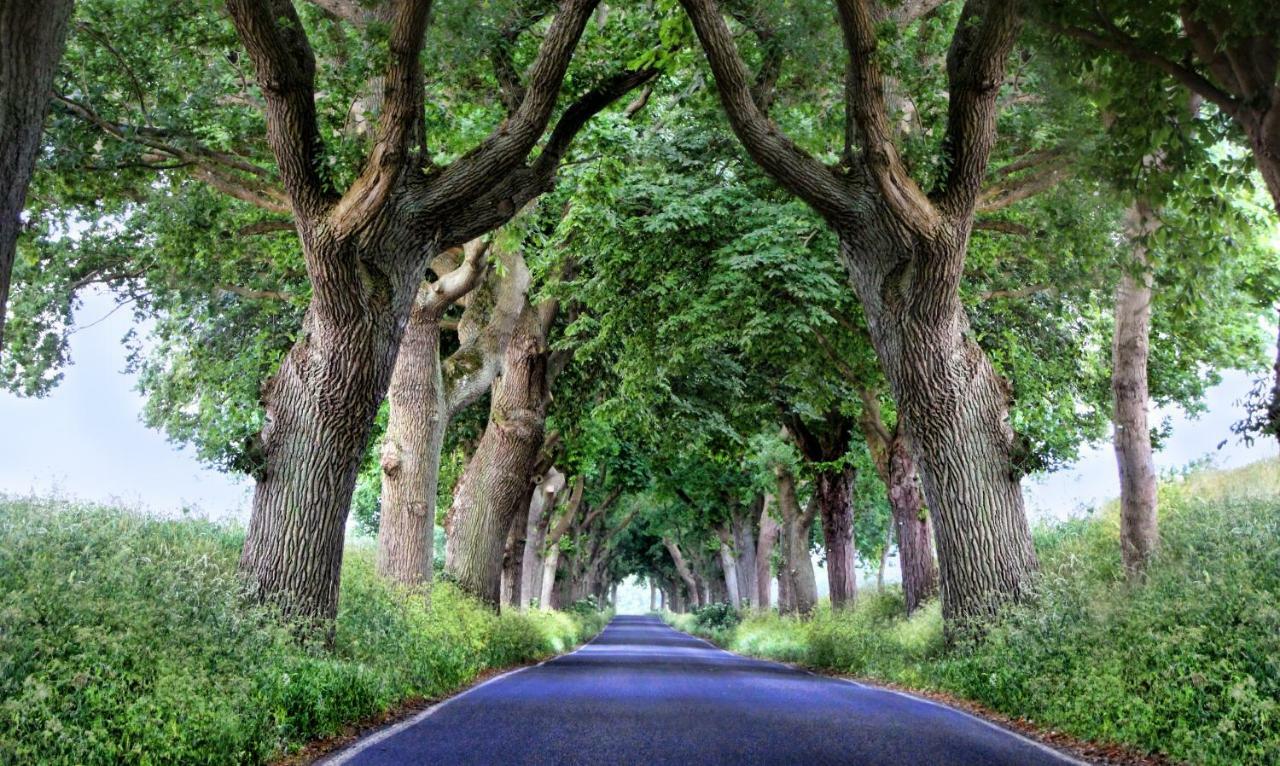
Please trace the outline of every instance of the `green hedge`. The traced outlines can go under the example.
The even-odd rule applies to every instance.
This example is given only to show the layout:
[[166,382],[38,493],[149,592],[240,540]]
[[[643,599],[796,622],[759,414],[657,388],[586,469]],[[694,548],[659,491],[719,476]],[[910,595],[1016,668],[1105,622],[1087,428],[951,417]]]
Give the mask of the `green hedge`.
[[1143,586],[1126,584],[1119,559],[1118,520],[1114,507],[1094,517],[1036,530],[1036,544],[1042,566],[1039,597],[1034,604],[1008,610],[979,643],[945,647],[937,603],[904,620],[900,593],[864,594],[854,610],[834,614],[824,606],[806,623],[772,614],[749,616],[732,632],[700,628],[696,620],[681,615],[674,624],[718,641],[736,651],[915,687],[950,692],[1015,717],[1023,717],[1086,739],[1116,742],[1199,764],[1280,764],[1280,471],[1272,461],[1229,472],[1206,472],[1161,486],[1162,552]]
[[424,593],[392,586],[375,577],[371,544],[351,544],[346,552],[333,647],[300,645],[267,611],[244,603],[235,568],[243,531],[197,520],[162,521],[119,510],[51,501],[0,499],[0,761],[7,763],[144,764],[259,763],[414,697],[434,698],[460,688],[484,670],[541,659],[563,651],[597,633],[605,615],[545,613],[497,616],[449,585],[437,584],[428,600]]

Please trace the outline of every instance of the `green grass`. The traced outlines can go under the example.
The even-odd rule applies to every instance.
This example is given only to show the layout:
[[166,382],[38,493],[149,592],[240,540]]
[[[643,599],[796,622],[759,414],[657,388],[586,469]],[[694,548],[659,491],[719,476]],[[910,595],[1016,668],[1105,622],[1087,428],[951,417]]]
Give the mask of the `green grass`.
[[371,544],[348,545],[343,568],[340,609],[332,648],[302,645],[265,610],[245,603],[235,567],[244,532],[232,527],[194,520],[158,520],[121,510],[45,500],[0,498],[0,763],[97,764],[177,764],[260,763],[414,697],[439,697],[463,686],[487,669],[536,660],[565,650],[594,634],[603,626],[604,615],[549,613],[497,616],[448,585],[438,584],[430,594],[389,585],[375,576]]
[[1012,716],[1023,717],[1086,739],[1115,742],[1200,765],[1280,764],[1280,464],[1270,461],[1231,471],[1204,471],[1166,482],[1160,490],[1162,551],[1144,586],[1126,584],[1119,559],[1117,510],[1111,506],[1092,518],[1037,529],[1035,539],[1042,566],[1039,597],[1033,604],[1007,610],[979,643],[950,647],[944,645],[940,612],[935,603],[904,620],[900,593],[864,594],[855,610],[835,614],[823,607],[807,623],[770,614],[750,616],[729,632],[706,631],[685,615],[673,620],[680,628],[699,632],[736,651],[961,696]]

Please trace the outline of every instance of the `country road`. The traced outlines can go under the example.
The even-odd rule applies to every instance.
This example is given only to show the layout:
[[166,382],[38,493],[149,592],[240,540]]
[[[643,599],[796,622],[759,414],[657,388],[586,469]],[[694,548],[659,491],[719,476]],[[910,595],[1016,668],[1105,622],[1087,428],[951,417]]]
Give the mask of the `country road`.
[[575,652],[491,680],[410,719],[366,737],[326,760],[327,765],[443,764],[868,764],[1031,766],[1080,762],[954,709],[890,691],[817,676],[784,665],[740,657],[673,629],[654,617],[616,617],[597,638]]

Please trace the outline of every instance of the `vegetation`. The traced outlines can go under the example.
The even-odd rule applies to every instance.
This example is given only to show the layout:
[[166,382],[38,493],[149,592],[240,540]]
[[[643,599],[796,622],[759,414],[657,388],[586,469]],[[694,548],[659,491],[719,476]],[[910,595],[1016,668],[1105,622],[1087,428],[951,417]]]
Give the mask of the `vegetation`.
[[392,585],[374,575],[372,547],[367,540],[349,543],[343,560],[342,599],[330,646],[302,642],[274,613],[247,600],[235,571],[244,530],[199,520],[147,518],[129,510],[44,500],[0,499],[0,761],[7,763],[260,763],[413,699],[438,698],[459,689],[487,670],[535,661],[569,649],[598,632],[608,615],[596,610],[497,615],[451,586],[440,584],[429,594]]
[[906,619],[898,588],[864,596],[854,609],[835,612],[823,606],[807,622],[774,614],[748,614],[736,628],[705,622],[697,615],[666,615],[675,627],[708,637],[734,651],[915,688],[948,692],[1001,712],[1091,740],[1121,743],[1196,764],[1275,764],[1280,750],[1280,544],[1280,463],[1269,461],[1230,471],[1199,471],[1163,482],[1160,492],[1162,549],[1141,587],[1126,583],[1118,547],[1119,511],[1114,503],[1096,516],[1038,528],[1035,537],[1043,573],[1035,602],[1005,610],[980,641],[947,646],[936,601]]

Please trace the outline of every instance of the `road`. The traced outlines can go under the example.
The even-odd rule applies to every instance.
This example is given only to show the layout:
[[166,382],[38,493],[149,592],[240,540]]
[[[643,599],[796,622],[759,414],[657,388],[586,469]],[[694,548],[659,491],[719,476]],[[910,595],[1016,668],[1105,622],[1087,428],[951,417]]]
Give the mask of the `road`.
[[951,708],[895,692],[813,675],[784,665],[737,656],[667,626],[655,617],[616,617],[597,638],[573,653],[493,679],[412,718],[362,739],[327,761],[330,766],[505,764],[806,764],[866,764],[1031,766],[1081,763],[1025,738]]

